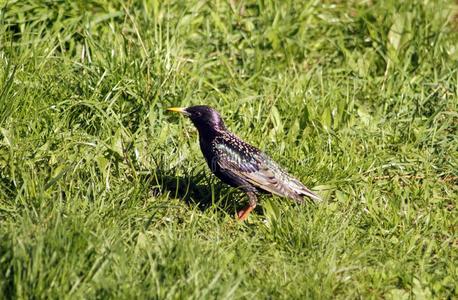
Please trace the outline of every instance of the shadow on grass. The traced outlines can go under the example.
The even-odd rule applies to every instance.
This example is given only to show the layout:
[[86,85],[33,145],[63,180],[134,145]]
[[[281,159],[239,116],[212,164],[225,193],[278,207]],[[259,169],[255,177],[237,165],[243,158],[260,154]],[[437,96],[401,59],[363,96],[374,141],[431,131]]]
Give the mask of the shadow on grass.
[[[215,205],[220,209],[229,215],[233,215],[247,205],[248,199],[245,193],[224,183],[203,171],[193,175],[188,175],[180,176],[173,173],[173,170],[169,171],[165,171],[160,169],[156,169],[155,174],[148,175],[152,188],[152,194],[159,195],[168,193],[171,198],[179,199],[190,206],[197,206],[202,212]],[[258,215],[263,213],[261,207],[258,205],[255,210]]]
[[180,176],[175,174],[171,171],[165,171],[160,169],[156,169],[155,174],[149,175],[152,186],[152,193],[158,195],[168,193],[170,197],[179,199],[188,205],[193,206],[197,205],[200,210],[204,211],[209,208],[214,204],[218,205],[222,209],[226,212],[232,214],[236,208],[238,209],[245,205],[246,200],[244,194],[236,189],[225,184],[218,180],[215,180],[203,172],[200,172],[194,175],[188,175]]

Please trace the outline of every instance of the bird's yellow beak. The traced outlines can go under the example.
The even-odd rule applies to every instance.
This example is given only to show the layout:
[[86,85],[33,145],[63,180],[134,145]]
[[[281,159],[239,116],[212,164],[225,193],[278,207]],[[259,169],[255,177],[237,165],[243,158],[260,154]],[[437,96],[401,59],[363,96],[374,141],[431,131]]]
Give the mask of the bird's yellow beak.
[[181,107],[171,107],[173,108],[168,108],[167,111],[176,112],[185,114],[186,112],[185,108]]

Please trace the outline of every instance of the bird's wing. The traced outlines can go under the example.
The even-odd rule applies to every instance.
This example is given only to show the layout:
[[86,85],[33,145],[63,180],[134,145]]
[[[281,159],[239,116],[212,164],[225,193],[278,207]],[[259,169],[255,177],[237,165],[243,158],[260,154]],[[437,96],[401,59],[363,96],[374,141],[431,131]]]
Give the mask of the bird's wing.
[[254,186],[261,189],[280,196],[285,196],[293,199],[299,202],[303,202],[303,197],[307,196],[316,201],[320,201],[322,199],[305,187],[302,183],[285,172],[272,160],[266,155],[257,149],[247,144],[241,146],[248,147],[250,151],[243,151],[244,149],[236,149],[226,144],[221,143],[215,146],[218,152],[218,157],[217,162],[220,168],[224,169],[226,172],[230,172],[248,182]]

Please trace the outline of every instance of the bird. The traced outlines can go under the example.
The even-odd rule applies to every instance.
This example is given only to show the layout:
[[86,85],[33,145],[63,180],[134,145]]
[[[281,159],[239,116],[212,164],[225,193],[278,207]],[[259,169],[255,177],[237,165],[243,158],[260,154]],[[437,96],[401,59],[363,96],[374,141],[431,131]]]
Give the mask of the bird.
[[245,221],[258,203],[258,194],[263,193],[274,194],[278,196],[292,199],[299,203],[304,203],[307,196],[314,202],[322,202],[321,198],[310,190],[296,178],[289,174],[265,153],[241,139],[227,129],[221,116],[215,109],[205,105],[198,105],[187,107],[170,107],[167,111],[180,113],[189,118],[197,129],[199,137],[200,148],[211,172],[223,182],[246,193],[248,197],[248,205],[238,212],[236,216],[240,221]]

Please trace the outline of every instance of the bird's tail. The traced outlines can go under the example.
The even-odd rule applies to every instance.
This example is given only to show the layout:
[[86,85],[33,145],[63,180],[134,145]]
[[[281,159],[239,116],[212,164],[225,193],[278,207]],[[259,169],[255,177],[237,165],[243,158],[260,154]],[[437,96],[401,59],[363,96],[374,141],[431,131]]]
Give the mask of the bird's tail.
[[290,183],[290,188],[294,191],[295,197],[293,197],[294,199],[300,203],[303,203],[305,199],[304,200],[304,196],[308,197],[316,203],[319,202],[323,202],[322,198],[321,198],[306,187],[299,181],[295,179],[292,178],[291,182]]
[[308,189],[307,188],[303,188],[300,194],[304,196],[306,196],[313,200],[315,202],[322,202],[322,199],[317,195]]

